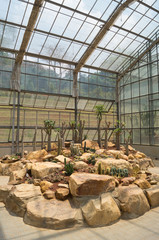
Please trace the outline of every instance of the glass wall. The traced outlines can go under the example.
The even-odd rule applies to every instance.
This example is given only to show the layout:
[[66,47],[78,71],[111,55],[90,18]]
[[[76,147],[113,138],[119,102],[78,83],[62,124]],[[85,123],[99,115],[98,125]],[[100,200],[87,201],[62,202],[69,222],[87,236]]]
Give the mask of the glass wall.
[[159,145],[159,61],[159,45],[157,45],[152,49],[136,64],[134,68],[130,71],[121,79],[120,84],[120,113],[121,121],[125,122],[127,128],[133,130],[133,144],[152,145]]

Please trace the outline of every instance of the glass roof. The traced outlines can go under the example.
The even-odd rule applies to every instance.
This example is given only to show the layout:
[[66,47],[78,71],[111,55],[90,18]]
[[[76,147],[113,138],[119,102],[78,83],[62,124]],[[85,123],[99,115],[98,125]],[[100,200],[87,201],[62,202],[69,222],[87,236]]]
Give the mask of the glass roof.
[[[73,63],[78,62],[93,40],[105,22],[108,21],[115,9],[121,5],[124,1],[114,0],[53,0],[45,0],[40,11],[34,30],[29,41],[26,53],[32,54],[36,54],[40,56],[44,56],[55,59],[69,61]],[[147,40],[151,40],[151,35],[158,29],[159,23],[159,0],[141,0],[135,2],[130,6],[124,10],[112,26],[98,45],[96,49],[91,55],[85,64],[96,67],[117,72],[120,70],[120,66],[125,62],[132,59],[135,52],[144,45]],[[6,48],[12,50],[19,50],[21,45],[31,12],[33,8],[34,0],[0,0],[0,48]]]

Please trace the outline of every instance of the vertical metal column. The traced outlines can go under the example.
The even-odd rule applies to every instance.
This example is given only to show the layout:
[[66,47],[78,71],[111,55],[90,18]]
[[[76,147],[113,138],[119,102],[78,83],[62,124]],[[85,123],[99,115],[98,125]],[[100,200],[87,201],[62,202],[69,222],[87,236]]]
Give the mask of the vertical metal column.
[[14,145],[15,131],[15,116],[16,106],[15,108],[16,102],[16,91],[13,91],[13,103],[12,118],[12,143],[11,154],[14,154],[15,149]]
[[17,151],[19,154],[19,140],[20,126],[20,92],[18,92],[17,101],[17,134],[16,132],[17,136],[17,142],[16,143]]
[[73,75],[73,95],[75,103],[75,112],[74,110],[75,118],[75,141],[77,141],[77,120],[78,110],[77,103],[78,99],[78,95],[77,91],[78,93],[77,84],[77,77],[78,73],[74,72]]

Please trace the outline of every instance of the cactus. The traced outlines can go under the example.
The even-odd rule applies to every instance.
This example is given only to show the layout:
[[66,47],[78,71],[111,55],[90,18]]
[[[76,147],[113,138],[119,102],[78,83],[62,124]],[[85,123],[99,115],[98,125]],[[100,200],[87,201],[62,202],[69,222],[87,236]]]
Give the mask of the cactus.
[[84,143],[84,152],[86,152],[86,140]]
[[106,174],[105,173],[105,169],[103,167],[102,171],[102,175]]
[[71,162],[67,163],[66,162],[66,158],[64,158],[64,162],[65,166],[66,175],[69,176],[74,172],[73,165],[74,164],[69,163]]
[[98,165],[98,174],[102,174],[102,166],[100,162]]
[[62,139],[58,134],[58,155],[61,155],[62,149]]

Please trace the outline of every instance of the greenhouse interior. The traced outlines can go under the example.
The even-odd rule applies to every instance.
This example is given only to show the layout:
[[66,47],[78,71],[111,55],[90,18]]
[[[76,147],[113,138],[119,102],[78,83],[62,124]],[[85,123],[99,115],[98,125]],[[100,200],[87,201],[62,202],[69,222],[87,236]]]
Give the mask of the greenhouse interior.
[[[19,180],[13,173],[18,169],[6,170],[9,165],[3,164],[14,164],[20,157],[23,164],[35,164],[36,156],[32,153],[43,151],[47,152],[40,161],[44,164],[58,164],[57,168],[62,165],[67,176],[61,176],[62,185],[69,182],[70,191],[73,197],[83,193],[71,189],[74,185],[67,178],[77,174],[79,167],[83,173],[92,173],[105,174],[117,177],[119,185],[126,186],[130,185],[130,178],[126,183],[120,179],[124,177],[135,177],[144,174],[149,181],[147,184],[158,186],[159,179],[159,172],[155,172],[158,176],[150,179],[149,176],[148,167],[154,167],[154,161],[159,160],[159,0],[45,0],[0,0],[0,149],[0,175],[15,176],[9,181],[18,188]],[[122,173],[122,165],[103,169],[104,163],[109,156],[113,159],[126,161],[132,167],[125,167]],[[25,183],[31,183],[41,176],[39,172],[35,174],[33,166],[27,165],[25,175]],[[86,214],[87,210],[82,208],[82,212],[85,220],[89,226],[93,224]],[[59,223],[62,225],[50,227],[56,229],[66,227],[67,223]],[[79,160],[85,161],[82,166],[74,167]],[[26,222],[32,222],[31,216],[27,213]],[[159,201],[157,205],[149,204],[146,209],[159,205]],[[84,170],[86,162],[90,169]],[[49,176],[42,176],[49,182]],[[24,184],[24,175],[20,182]],[[101,222],[101,226],[107,224],[107,222]],[[44,226],[33,223],[34,226]],[[56,186],[51,188],[57,191]],[[157,194],[159,200],[159,188]],[[90,195],[94,195],[93,189]],[[6,200],[6,206],[10,204]],[[57,155],[62,156],[59,160]],[[36,182],[35,186],[41,183]],[[27,156],[33,154],[31,158]],[[70,156],[70,160],[65,159]],[[104,160],[99,161],[99,157]],[[76,169],[77,173],[72,173]],[[20,211],[20,216],[24,215]]]

